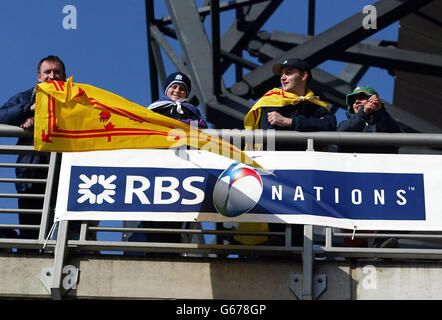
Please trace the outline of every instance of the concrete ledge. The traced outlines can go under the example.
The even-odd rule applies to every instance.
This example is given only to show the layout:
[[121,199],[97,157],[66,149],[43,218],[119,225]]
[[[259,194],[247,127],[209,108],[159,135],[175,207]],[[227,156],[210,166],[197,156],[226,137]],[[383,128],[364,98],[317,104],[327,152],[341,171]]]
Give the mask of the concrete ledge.
[[[297,296],[289,289],[294,274],[302,274],[302,262],[283,258],[251,259],[223,259],[169,256],[158,258],[138,256],[82,255],[69,255],[65,265],[72,265],[79,269],[78,287],[67,292],[66,298],[92,299],[172,299],[295,300]],[[360,261],[353,265],[345,261],[315,261],[313,273],[326,275],[326,289],[318,299],[352,300],[379,299],[442,299],[442,288],[439,283],[442,276],[442,262],[434,261]],[[50,299],[52,298],[40,280],[42,269],[54,267],[53,255],[23,255],[12,253],[0,253],[0,297]]]
[[6,297],[29,298],[44,298],[51,299],[50,295],[43,285],[40,280],[41,270],[47,267],[53,267],[54,261],[52,255],[24,255],[8,253],[0,253],[0,297]]
[[442,262],[432,262],[428,261],[416,262],[403,262],[373,261],[371,262],[358,263],[353,270],[353,280],[354,290],[353,295],[356,300],[424,300],[442,299],[442,288],[440,284],[442,277]]
[[[64,265],[72,265],[80,269],[77,289],[68,291],[67,296],[85,299],[91,298],[116,299],[222,299],[293,300],[297,298],[289,288],[290,273],[302,274],[302,262],[285,259],[274,258],[255,260],[169,257],[165,258],[155,258],[127,256],[84,255],[80,256],[70,255]],[[41,269],[54,266],[52,255],[38,256],[21,256],[14,254],[0,255],[0,297],[51,298],[40,280]],[[327,290],[321,295],[320,299],[351,299],[351,285],[350,270],[346,263],[316,263],[314,273],[327,274]]]

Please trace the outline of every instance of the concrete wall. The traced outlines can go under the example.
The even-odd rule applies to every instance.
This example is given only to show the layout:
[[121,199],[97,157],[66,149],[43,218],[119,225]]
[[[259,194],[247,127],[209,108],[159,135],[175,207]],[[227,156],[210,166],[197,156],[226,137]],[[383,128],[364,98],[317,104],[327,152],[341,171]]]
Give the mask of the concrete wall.
[[442,299],[442,263],[426,262],[403,263],[395,262],[368,262],[359,266],[353,270],[354,286],[354,297],[358,300],[364,300],[369,299],[373,300],[380,299],[392,300],[397,299],[408,300],[412,299],[421,300],[437,300]]
[[[120,299],[219,299],[295,300],[296,296],[290,288],[294,289],[293,275],[302,275],[302,262],[285,259],[245,260],[233,259],[187,258],[176,257],[167,259],[141,257],[85,255],[81,256],[69,256],[65,263],[80,268],[77,288],[69,290],[65,297],[87,298]],[[314,274],[326,274],[326,289],[318,299],[335,299],[339,300],[364,299],[442,299],[442,288],[439,283],[442,278],[441,263],[427,262],[367,262],[351,265],[345,261],[339,262],[315,261]],[[53,267],[53,259],[52,255],[36,256],[22,256],[14,254],[1,254],[0,259],[0,296],[5,297],[36,298],[52,298],[40,280],[42,269]]]

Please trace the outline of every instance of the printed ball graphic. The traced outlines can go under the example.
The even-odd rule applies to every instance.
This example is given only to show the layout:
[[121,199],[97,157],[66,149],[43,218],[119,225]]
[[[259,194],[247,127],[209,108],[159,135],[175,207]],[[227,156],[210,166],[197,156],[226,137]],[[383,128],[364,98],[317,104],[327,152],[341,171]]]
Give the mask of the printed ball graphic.
[[215,185],[213,195],[213,199],[216,210],[221,214],[227,217],[236,217],[251,210],[258,202],[261,196],[263,189],[263,185],[261,177],[256,171],[238,164],[233,164],[220,175]]

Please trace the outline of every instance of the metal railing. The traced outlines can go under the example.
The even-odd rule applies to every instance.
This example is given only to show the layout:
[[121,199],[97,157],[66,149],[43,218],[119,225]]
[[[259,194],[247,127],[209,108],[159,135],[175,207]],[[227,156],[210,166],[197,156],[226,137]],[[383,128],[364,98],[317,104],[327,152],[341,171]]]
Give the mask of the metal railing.
[[[12,252],[22,249],[31,249],[54,253],[53,297],[61,297],[60,281],[64,258],[71,251],[83,253],[120,254],[138,252],[152,254],[159,253],[186,256],[228,257],[270,256],[297,256],[302,257],[305,279],[311,279],[314,259],[377,258],[442,259],[442,233],[419,232],[387,233],[365,233],[348,231],[327,227],[304,225],[304,244],[299,246],[291,246],[291,225],[286,225],[285,232],[243,232],[219,223],[184,223],[182,229],[146,228],[124,228],[121,221],[79,222],[60,221],[54,236],[50,237],[56,193],[58,168],[61,154],[51,153],[49,164],[19,164],[11,157],[24,153],[37,152],[30,146],[20,146],[5,144],[0,146],[0,153],[5,160],[0,160],[0,185],[10,185],[8,192],[0,193],[0,249]],[[332,150],[335,145],[392,145],[400,147],[413,147],[404,152],[441,154],[442,134],[408,134],[319,132],[300,133],[296,132],[229,130],[205,130],[208,134],[216,135],[241,148],[247,143],[258,141],[268,145],[274,143],[287,142],[304,145],[308,151],[314,151],[314,145],[328,145]],[[123,241],[122,235],[127,232],[144,233],[181,234],[183,241],[178,243],[144,242],[133,242]],[[349,247],[345,245],[345,239],[369,239],[391,237],[400,239],[400,248]],[[234,235],[281,237],[284,241],[277,246],[266,243],[258,245],[245,245],[234,241]],[[14,169],[21,166],[48,169],[48,178],[35,180],[15,177]],[[13,184],[19,182],[46,183],[45,194],[21,194],[10,191]],[[11,214],[41,214],[41,225],[22,225],[12,222]],[[20,198],[45,198],[42,209],[17,209],[14,200]],[[0,137],[21,137],[33,134],[22,129],[6,125],[0,125]],[[38,239],[20,239],[19,232],[25,229],[39,230]],[[16,142],[12,138],[9,144]]]
[[[16,155],[23,154],[36,153],[31,146],[2,145],[0,149],[3,158],[0,163],[0,169],[4,172],[0,180],[1,185],[10,185],[10,188],[2,188],[2,191],[7,190],[12,192],[0,192],[0,198],[4,199],[2,203],[7,203],[8,207],[0,206],[0,214],[37,215],[41,215],[42,219],[39,225],[21,225],[17,223],[0,224],[0,234],[3,236],[0,239],[0,248],[40,249],[42,246],[47,235],[47,228],[52,209],[50,204],[54,195],[53,188],[56,171],[55,167],[56,153],[50,154],[50,160],[48,164],[31,164],[15,163],[14,158]],[[48,173],[46,179],[16,178],[7,177],[3,178],[4,175],[15,175],[13,170],[17,168],[46,169]],[[22,183],[43,184],[46,186],[45,193],[16,193],[11,186],[16,183]],[[42,208],[30,209],[21,209],[16,207],[12,203],[11,199],[43,199],[43,204]],[[35,239],[20,239],[18,235],[21,230],[38,230],[38,237]],[[11,136],[11,131],[8,131],[2,136]],[[12,132],[16,132],[16,129],[12,129]],[[0,215],[0,221],[4,220]],[[16,135],[19,137],[22,133]]]
[[[121,222],[103,222],[98,223],[93,222],[69,223],[76,226],[67,239],[67,247],[86,252],[91,251],[104,253],[157,252],[180,253],[184,255],[192,254],[213,255],[250,255],[269,254],[282,255],[301,254],[304,248],[291,246],[289,241],[285,241],[283,245],[276,246],[268,245],[243,245],[233,240],[235,235],[264,236],[278,236],[286,240],[291,238],[289,225],[284,232],[241,232],[218,223],[184,223],[182,229],[124,228]],[[38,239],[20,239],[20,237],[7,237],[8,232],[3,232],[0,241],[0,248],[13,248],[36,249],[53,251],[57,243],[55,237],[49,238],[52,224],[57,174],[60,154],[52,153],[48,164],[20,164],[13,161],[0,162],[0,168],[13,169],[22,166],[33,168],[48,168],[48,179],[16,179],[13,172],[9,170],[8,175],[0,175],[0,184],[13,184],[19,182],[42,183],[46,184],[46,194],[22,194],[10,192],[0,194],[0,198],[6,199],[31,198],[44,198],[44,206],[40,209],[22,209],[0,206],[0,231],[9,230],[19,231],[26,229],[40,230]],[[253,131],[241,130],[217,130],[207,129],[207,133],[218,136],[240,147],[252,141],[258,141],[267,144],[288,142],[305,145],[307,150],[314,150],[313,143],[323,145],[347,145],[345,144],[411,146],[420,148],[416,152],[422,152],[421,147],[433,148],[442,148],[442,134],[362,133],[320,132],[282,132],[257,130]],[[442,252],[434,251],[442,235],[431,233],[396,233],[392,234],[342,232],[334,228],[324,228],[320,231],[315,227],[314,249],[316,254],[334,257],[358,257],[391,256],[395,251],[385,249],[350,247],[339,246],[346,238],[366,239],[395,237],[400,239],[422,240],[421,246],[429,242],[433,248],[414,250],[408,243],[407,253],[397,255],[417,258],[440,257]],[[125,232],[146,233],[181,234],[183,241],[179,243],[131,242],[122,240]],[[14,223],[3,223],[2,214],[42,214],[41,225],[22,225]],[[2,145],[0,149],[0,154],[7,156],[35,152],[31,146]],[[20,137],[33,134],[15,126],[0,125],[0,137]],[[427,149],[432,153],[442,153],[437,149]]]

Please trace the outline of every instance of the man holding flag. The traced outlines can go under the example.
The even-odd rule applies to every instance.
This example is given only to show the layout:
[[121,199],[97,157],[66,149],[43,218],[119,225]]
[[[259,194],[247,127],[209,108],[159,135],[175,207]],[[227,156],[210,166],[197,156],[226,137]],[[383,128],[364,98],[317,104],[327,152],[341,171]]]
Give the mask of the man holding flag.
[[[9,99],[4,105],[0,107],[0,123],[19,126],[25,129],[31,129],[34,125],[34,119],[36,88],[35,86],[25,91],[18,93]],[[62,81],[66,80],[65,66],[62,60],[56,56],[50,55],[40,60],[38,66],[37,81],[41,83],[55,80]],[[26,164],[45,164],[49,163],[49,158],[48,154],[36,153],[31,154],[22,154],[18,156],[17,163]],[[45,185],[26,182],[17,182],[16,187],[17,193],[34,194],[45,194]],[[16,172],[17,178],[21,178],[46,179],[47,170],[28,168],[23,168],[17,167]],[[43,206],[43,199],[36,199],[18,198],[18,209],[41,209]],[[41,220],[41,215],[35,214],[19,214],[19,224],[24,224],[39,225]],[[20,232],[20,238],[25,239],[34,239],[38,238],[38,231],[22,229]],[[18,139],[17,145],[34,145],[34,140],[32,136],[30,137],[22,137]]]

